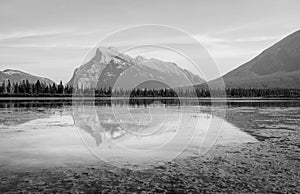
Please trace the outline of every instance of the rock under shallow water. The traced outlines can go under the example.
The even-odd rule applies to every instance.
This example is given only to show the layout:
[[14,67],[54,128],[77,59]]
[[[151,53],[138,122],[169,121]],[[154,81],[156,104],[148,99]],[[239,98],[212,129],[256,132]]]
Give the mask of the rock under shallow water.
[[287,193],[296,193],[300,190],[300,186],[299,182],[300,178],[300,153],[295,149],[290,149],[289,145],[299,143],[299,134],[294,133],[292,138],[270,139],[262,142],[239,145],[236,144],[216,147],[210,150],[210,152],[202,157],[194,157],[176,160],[155,168],[144,170],[133,170],[105,165],[74,166],[50,168],[46,169],[34,169],[27,171],[18,170],[14,171],[1,169],[1,184],[0,188],[1,192],[33,192],[52,193],[56,192],[75,193],[91,193],[95,192],[114,193],[130,193],[134,192],[139,193],[145,192],[149,193],[195,193],[204,192],[208,193],[221,192],[241,192],[270,193],[274,192]]

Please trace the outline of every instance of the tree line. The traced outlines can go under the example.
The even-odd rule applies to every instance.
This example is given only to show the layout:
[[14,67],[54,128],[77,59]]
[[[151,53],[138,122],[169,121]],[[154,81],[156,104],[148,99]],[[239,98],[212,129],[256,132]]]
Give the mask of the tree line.
[[265,98],[276,97],[280,98],[284,97],[288,98],[295,97],[300,97],[300,89],[293,89],[271,88],[265,89],[243,88],[227,88],[224,90],[218,89],[214,89],[192,88],[193,89],[187,89],[162,89],[158,90],[140,89],[133,90],[130,94],[131,97],[193,97],[204,98],[208,97],[221,98],[229,97],[227,98],[243,98],[241,97],[250,98],[258,97]]
[[67,85],[63,85],[62,81],[58,84],[55,83],[51,84],[47,84],[42,82],[38,80],[34,83],[30,83],[27,79],[20,82],[12,82],[9,80],[3,82],[0,86],[0,97],[69,97],[74,95],[77,96],[85,96],[108,97],[167,97],[171,98],[180,97],[218,97],[222,98],[227,97],[231,98],[252,97],[300,97],[300,89],[265,88],[260,89],[250,88],[226,88],[225,90],[217,89],[200,88],[195,87],[171,89],[172,88],[154,89],[150,89],[146,88],[142,89],[138,88],[132,90],[120,89],[113,89],[110,87],[106,87],[97,89],[89,88],[83,89],[77,88],[73,88],[73,86]]
[[20,82],[12,82],[9,80],[6,81],[3,81],[1,85],[0,86],[0,96],[5,97],[5,96],[9,97],[14,96],[26,97],[45,96],[71,96],[72,94],[72,87],[68,86],[69,85],[64,86],[61,80],[59,84],[54,83],[52,84],[47,84],[38,80],[34,83],[30,83],[28,80],[24,80]]

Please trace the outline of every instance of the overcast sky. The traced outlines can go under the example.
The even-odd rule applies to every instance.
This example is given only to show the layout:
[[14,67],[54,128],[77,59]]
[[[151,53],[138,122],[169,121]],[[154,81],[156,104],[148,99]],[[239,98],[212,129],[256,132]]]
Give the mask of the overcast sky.
[[62,79],[65,83],[70,79],[75,68],[79,66],[89,50],[102,39],[115,31],[132,25],[151,24],[159,24],[172,26],[187,32],[203,44],[215,61],[222,75],[251,59],[265,49],[289,34],[300,29],[300,0],[253,0],[249,1],[243,0],[211,0],[207,1],[197,0],[180,1],[172,0],[147,0],[102,0],[92,1],[74,0],[70,1],[56,0],[18,0],[0,0],[0,71],[8,68],[21,70],[52,79],[57,82]]

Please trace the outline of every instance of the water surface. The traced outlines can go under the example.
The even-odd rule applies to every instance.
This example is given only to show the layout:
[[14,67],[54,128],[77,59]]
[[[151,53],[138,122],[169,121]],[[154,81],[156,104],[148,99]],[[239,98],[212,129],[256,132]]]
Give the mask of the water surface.
[[285,127],[297,127],[299,116],[289,114],[289,111],[299,111],[299,100],[289,101],[284,100],[274,101],[234,100],[228,103],[228,108],[222,102],[218,108],[212,108],[212,103],[208,100],[184,102],[161,100],[143,100],[127,102],[123,100],[100,100],[95,103],[74,103],[68,100],[31,100],[19,101],[0,101],[0,162],[2,166],[50,166],[62,165],[106,162],[117,165],[150,165],[171,160],[177,157],[184,157],[193,156],[205,153],[211,146],[216,145],[236,144],[259,141],[255,137],[248,133],[238,121],[233,119],[228,119],[222,114],[214,114],[215,110],[221,113],[227,108],[242,113],[262,114],[261,121],[253,121],[253,124],[259,122],[269,126],[273,124],[276,128],[276,122],[284,117],[285,122],[293,119],[294,123],[287,123]]

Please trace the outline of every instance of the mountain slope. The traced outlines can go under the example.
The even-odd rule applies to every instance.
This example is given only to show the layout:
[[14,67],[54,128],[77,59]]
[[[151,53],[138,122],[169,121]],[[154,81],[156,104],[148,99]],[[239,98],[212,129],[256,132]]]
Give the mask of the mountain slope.
[[165,83],[172,87],[177,86],[182,86],[186,85],[199,84],[205,82],[199,76],[181,68],[174,63],[166,62],[155,59],[149,59],[139,56],[135,58],[122,54],[110,48],[99,47],[96,51],[95,56],[85,64],[76,69],[71,79],[68,83],[70,85],[74,85],[80,88],[86,88],[95,87],[99,88],[110,87],[116,87],[126,89],[131,89],[144,81],[151,80],[159,81]]
[[256,57],[250,61],[244,64],[238,68],[228,73],[222,77],[215,80],[209,82],[210,86],[215,87],[219,87],[219,83],[223,77],[226,87],[231,88],[296,88],[300,89],[300,31],[298,31],[286,37],[280,41],[264,51]]
[[51,84],[55,83],[52,80],[45,78],[29,74],[18,70],[7,69],[3,71],[0,71],[0,83],[2,83],[4,81],[10,80],[10,82],[22,82],[23,80],[27,80],[31,83],[35,83],[38,80],[40,80],[41,83]]

